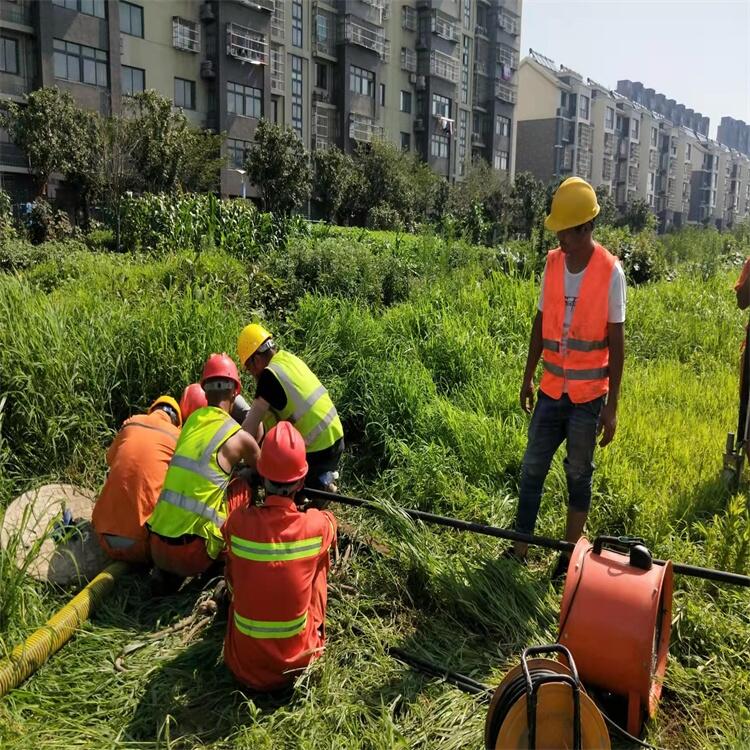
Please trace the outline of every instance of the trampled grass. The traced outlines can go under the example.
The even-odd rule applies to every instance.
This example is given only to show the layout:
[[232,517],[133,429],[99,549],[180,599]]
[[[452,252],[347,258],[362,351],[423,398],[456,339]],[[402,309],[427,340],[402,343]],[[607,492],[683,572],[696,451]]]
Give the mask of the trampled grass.
[[[486,706],[481,700],[415,673],[387,654],[394,644],[495,685],[525,646],[555,639],[559,597],[547,579],[552,556],[534,551],[529,570],[497,560],[504,545],[488,539],[416,525],[393,512],[376,515],[335,509],[391,550],[387,557],[354,540],[345,540],[331,579],[327,651],[286,702],[242,691],[220,661],[225,614],[199,634],[182,628],[151,641],[147,635],[174,625],[193,610],[198,588],[154,602],[136,575],[128,576],[76,638],[24,685],[0,701],[0,746],[11,748],[480,748]],[[463,263],[436,238],[400,240],[390,235],[360,233],[353,241],[398,253],[416,269],[405,301],[372,307],[369,293],[352,298],[329,267],[307,283],[328,293],[311,295],[266,311],[281,343],[303,356],[329,387],[344,419],[349,442],[344,489],[383,501],[505,526],[513,520],[527,421],[516,400],[537,293],[535,281],[501,274],[480,254]],[[151,259],[86,256],[42,264],[17,277],[0,275],[0,398],[6,394],[0,445],[0,506],[46,476],[97,486],[104,474],[104,450],[121,420],[163,391],[175,392],[198,375],[202,358],[212,350],[232,351],[236,333],[259,302],[246,293],[255,285],[239,261],[221,253]],[[736,375],[743,316],[736,310],[728,273],[704,279],[687,275],[630,291],[627,330],[627,359],[617,439],[599,454],[589,533],[642,534],[659,557],[748,572],[746,497],[730,498],[719,478],[725,434],[736,422]],[[748,592],[677,578],[670,663],[660,714],[648,729],[649,742],[668,748],[750,747],[750,596]],[[0,630],[0,649],[8,649],[52,613],[68,594],[16,581],[0,559],[0,587],[13,586],[12,616]],[[558,458],[548,480],[537,531],[559,537],[564,527],[565,478]],[[428,254],[435,251],[436,261],[424,283]]]

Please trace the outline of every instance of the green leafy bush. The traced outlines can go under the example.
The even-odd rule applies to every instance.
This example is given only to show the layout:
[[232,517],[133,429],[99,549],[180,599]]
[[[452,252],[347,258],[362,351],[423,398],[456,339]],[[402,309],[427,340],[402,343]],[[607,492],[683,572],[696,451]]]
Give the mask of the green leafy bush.
[[11,199],[8,193],[0,188],[0,241],[6,241],[15,238],[16,232],[13,225],[12,208],[12,204]]
[[86,250],[85,245],[79,241],[73,240],[47,242],[37,245],[32,245],[28,240],[16,239],[0,243],[0,271],[9,272],[20,272],[55,258],[60,258]]
[[667,269],[662,246],[655,234],[650,231],[641,232],[634,234],[626,227],[617,228],[606,226],[596,228],[595,233],[596,240],[619,258],[629,282],[633,284],[639,284],[658,280],[666,274]]
[[32,205],[31,212],[24,219],[24,224],[29,240],[34,244],[40,244],[44,242],[66,239],[75,236],[76,232],[73,227],[67,214],[63,211],[54,209],[46,199],[39,198]]

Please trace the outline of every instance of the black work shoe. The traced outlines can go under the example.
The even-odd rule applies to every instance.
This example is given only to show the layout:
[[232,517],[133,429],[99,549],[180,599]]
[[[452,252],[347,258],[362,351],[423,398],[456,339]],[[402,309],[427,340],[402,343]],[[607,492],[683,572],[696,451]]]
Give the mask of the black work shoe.
[[562,583],[566,576],[570,560],[570,556],[563,553],[561,553],[558,558],[556,565],[551,575],[551,581],[555,584]]
[[521,565],[527,566],[528,562],[525,555],[518,555],[512,547],[503,551],[500,557],[501,560],[509,560]]

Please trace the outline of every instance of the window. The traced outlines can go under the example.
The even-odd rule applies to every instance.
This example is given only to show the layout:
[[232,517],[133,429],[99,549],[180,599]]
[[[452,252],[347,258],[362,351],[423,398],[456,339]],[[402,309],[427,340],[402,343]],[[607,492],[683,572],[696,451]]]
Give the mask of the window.
[[200,48],[200,32],[196,23],[179,17],[173,17],[172,21],[173,27],[173,46],[177,49],[193,52],[199,52]]
[[461,77],[461,103],[468,105],[470,71],[469,73],[470,57],[470,47],[471,41],[469,37],[463,36],[462,46]]
[[195,99],[196,85],[194,81],[184,79],[176,77],[174,79],[174,102],[175,106],[191,110],[195,110]]
[[241,116],[247,117],[260,118],[263,116],[263,89],[247,86],[229,81],[227,83],[227,112]]
[[416,31],[417,17],[416,10],[412,7],[404,5],[406,6],[402,6],[402,10],[401,23],[402,29],[409,31]]
[[0,37],[0,72],[15,74],[19,74],[18,49],[18,44],[16,39]]
[[458,156],[459,162],[459,175],[464,176],[466,172],[466,168],[468,125],[468,112],[465,110],[460,110],[459,115],[459,152]]
[[386,88],[384,83],[380,83],[382,84],[379,84],[379,102],[380,106],[385,106],[385,100]]
[[653,172],[649,172],[649,178],[648,176],[649,184],[648,182],[649,187],[649,191],[653,192],[654,191],[655,183],[655,173]]
[[145,70],[124,65],[121,67],[122,77],[122,93],[125,95],[131,95],[143,92],[145,88]]
[[244,164],[246,152],[250,145],[250,142],[242,140],[232,139],[227,139],[226,143],[228,160],[230,165],[236,168],[242,168]]
[[303,138],[303,58],[292,55],[291,58],[292,77],[291,75],[292,85],[292,126],[300,138]]
[[350,64],[350,89],[353,93],[374,98],[375,77],[373,72],[363,69]]
[[495,153],[494,158],[494,167],[496,170],[507,171],[508,167],[508,161],[509,155],[507,151],[500,151]]
[[325,45],[329,39],[329,17],[321,13],[316,13],[316,40],[321,44]]
[[292,5],[292,45],[299,48],[303,47],[303,42],[302,38],[303,32],[303,6],[301,0],[293,0]]
[[412,96],[411,92],[402,90],[400,93],[400,111],[406,113],[412,113]]
[[407,132],[401,132],[400,134],[401,150],[407,152],[411,150],[411,133]]
[[589,116],[589,97],[583,95],[579,95],[579,114],[580,118],[588,120]]
[[613,129],[614,125],[614,109],[610,107],[606,107],[605,114],[605,128],[609,129]]
[[497,136],[508,137],[510,136],[510,128],[511,122],[509,118],[503,116],[497,115],[495,123],[495,133]]
[[672,137],[670,140],[670,154],[672,157],[676,157],[677,153],[677,142],[676,138]]
[[651,140],[650,144],[652,147],[656,147],[658,143],[658,130],[656,127],[652,127],[651,130]]
[[325,64],[315,62],[315,87],[319,89],[328,90],[328,66]]
[[85,14],[94,16],[100,18],[105,18],[105,0],[53,0],[53,4],[62,7]]
[[463,0],[463,25],[465,29],[470,30],[472,29],[471,22],[472,0]]
[[274,98],[271,100],[272,112],[272,122],[277,123],[281,123],[280,116],[279,99]]
[[431,138],[431,156],[438,158],[448,158],[449,154],[449,141],[448,136],[433,134]]
[[639,140],[639,135],[640,121],[638,118],[632,117],[630,123],[631,128],[630,135],[631,139],[635,140]]
[[450,118],[451,106],[451,101],[449,98],[436,94],[432,94],[432,114],[435,116],[441,116],[446,118]]
[[143,25],[143,8],[139,6],[120,0],[119,8],[120,10],[120,31],[126,34],[143,38],[144,34]]
[[105,51],[86,46],[73,43],[58,39],[53,39],[55,77],[64,80],[89,84],[104,87],[108,86],[107,61],[107,55]]
[[690,143],[686,143],[685,152],[685,159],[689,161],[691,160],[692,154],[692,148]]

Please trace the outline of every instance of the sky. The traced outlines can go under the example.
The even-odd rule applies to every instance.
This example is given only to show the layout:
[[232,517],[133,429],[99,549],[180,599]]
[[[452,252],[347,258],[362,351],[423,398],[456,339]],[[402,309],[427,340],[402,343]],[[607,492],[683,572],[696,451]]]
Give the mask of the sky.
[[713,138],[722,116],[730,116],[750,123],[750,0],[523,0],[521,47],[522,56],[527,55],[530,48],[580,73],[614,90],[619,79],[638,81],[710,118],[710,134]]

